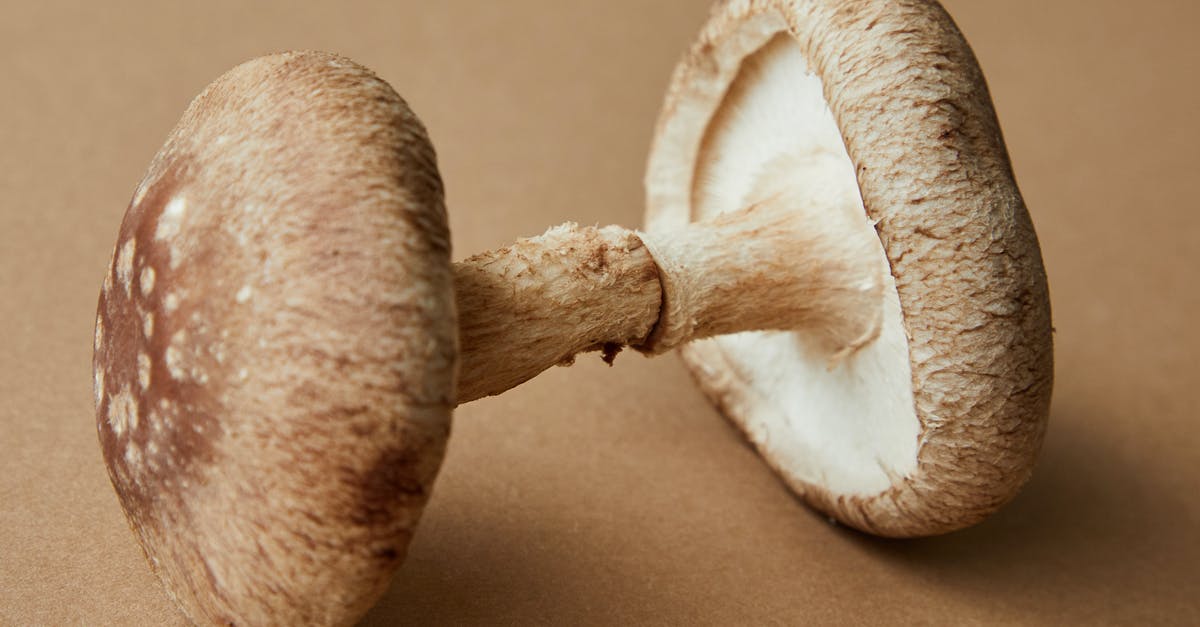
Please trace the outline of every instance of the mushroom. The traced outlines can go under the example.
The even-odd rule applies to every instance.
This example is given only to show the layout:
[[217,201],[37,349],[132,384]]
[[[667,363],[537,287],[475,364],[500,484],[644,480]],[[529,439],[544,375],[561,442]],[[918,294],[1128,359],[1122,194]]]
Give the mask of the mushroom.
[[720,3],[691,51],[677,67],[659,120],[646,175],[648,232],[665,238],[692,222],[735,210],[777,185],[783,193],[829,200],[827,220],[842,210],[871,218],[872,256],[887,269],[878,306],[882,317],[878,337],[833,368],[801,331],[734,334],[691,343],[680,352],[703,390],[791,487],[811,505],[843,523],[877,535],[905,537],[943,533],[974,524],[1011,499],[1030,476],[1046,429],[1053,374],[1049,296],[1037,238],[1014,178],[983,74],[956,25],[936,1],[755,0]]
[[702,387],[805,500],[851,526],[882,535],[919,536],[972,524],[1010,498],[1028,475],[1044,430],[1051,374],[1048,298],[1035,237],[1014,182],[975,60],[945,14],[933,4],[862,2],[862,15],[824,8],[825,2],[724,3],[673,79],[647,174],[648,232],[567,225],[451,265],[442,189],[434,154],[421,123],[389,85],[345,58],[309,51],[250,60],[221,77],[194,100],[150,166],[125,215],[98,306],[94,362],[97,426],[108,472],[136,537],[172,598],[193,622],[227,624],[352,624],[382,594],[405,552],[440,465],[454,405],[504,391],[583,351],[600,350],[608,361],[625,345],[653,355],[679,346]]
[[133,531],[172,598],[193,622],[221,624],[345,624],[364,613],[387,587],[390,574],[399,565],[442,458],[454,403],[456,328],[448,231],[434,152],[419,121],[386,83],[345,58],[300,52],[266,57],[241,65],[218,79],[193,101],[154,159],[127,210],[99,300],[94,360],[97,425],[108,472]]

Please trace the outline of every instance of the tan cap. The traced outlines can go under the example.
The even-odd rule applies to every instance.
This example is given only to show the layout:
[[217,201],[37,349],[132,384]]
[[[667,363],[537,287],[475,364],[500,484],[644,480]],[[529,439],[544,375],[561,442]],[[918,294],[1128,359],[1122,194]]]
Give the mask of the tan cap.
[[194,100],[152,163],[125,216],[97,309],[94,366],[98,432],[113,486],[152,567],[191,620],[204,623],[266,624],[351,624],[381,595],[402,558],[443,457],[455,392],[456,330],[443,193],[433,150],[420,123],[397,94],[379,78],[344,58],[318,53],[286,53],[249,61],[219,78]]
[[677,69],[659,122],[647,172],[648,232],[666,238],[688,223],[753,205],[763,172],[790,163],[791,194],[834,187],[852,196],[865,228],[878,242],[878,260],[889,268],[879,337],[834,366],[800,332],[744,333],[698,341],[683,348],[684,357],[702,387],[790,485],[813,506],[858,529],[893,537],[944,533],[979,521],[1011,498],[1029,477],[1045,431],[1052,383],[1052,348],[1048,292],[1036,236],[1014,179],[986,85],[975,58],[951,19],[936,2],[912,0],[740,0],[720,3],[698,41]]

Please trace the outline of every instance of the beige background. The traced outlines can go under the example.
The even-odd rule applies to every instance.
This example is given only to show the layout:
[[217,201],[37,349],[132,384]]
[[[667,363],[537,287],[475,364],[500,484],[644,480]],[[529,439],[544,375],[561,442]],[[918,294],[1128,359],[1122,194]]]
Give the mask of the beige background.
[[[1200,407],[1197,168],[1200,164],[1198,3],[1187,1],[946,0],[988,75],[1018,176],[1043,243],[1057,326],[1057,385],[1045,453],[1029,488],[999,515],[964,533],[918,541],[880,541],[833,526],[798,503],[695,390],[678,359],[623,355],[611,370],[590,356],[572,368],[552,370],[519,390],[461,408],[442,475],[407,562],[367,625],[398,622],[491,623],[913,623],[1200,623]],[[96,294],[123,209],[150,158],[191,97],[226,68],[258,54],[288,48],[327,48],[358,59],[391,81],[425,120],[440,153],[458,258],[569,219],[587,223],[639,224],[644,156],[668,73],[703,21],[707,0],[540,2],[161,3],[6,2],[0,9],[0,542],[0,624],[170,624],[179,620],[144,563],[106,478],[95,439],[91,405],[90,346]]]

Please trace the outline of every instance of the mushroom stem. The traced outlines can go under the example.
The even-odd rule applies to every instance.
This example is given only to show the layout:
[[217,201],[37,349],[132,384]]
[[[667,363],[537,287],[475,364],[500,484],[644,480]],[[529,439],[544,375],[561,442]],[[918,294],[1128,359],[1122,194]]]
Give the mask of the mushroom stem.
[[879,261],[878,240],[865,217],[832,201],[821,202],[782,192],[749,208],[683,227],[667,239],[613,226],[598,228],[566,224],[500,249],[477,255],[454,265],[461,347],[458,403],[504,392],[556,364],[569,364],[579,352],[601,349],[607,362],[625,345],[649,354],[663,353],[687,341],[721,334],[762,330],[801,330],[833,362],[872,341],[879,333],[884,269]]
[[657,267],[638,235],[621,227],[581,227],[570,223],[552,228],[539,237],[520,240],[509,246],[480,254],[454,265],[454,280],[459,317],[460,365],[457,399],[460,404],[486,396],[502,393],[556,364],[571,362],[576,353],[605,348],[610,352],[624,345],[638,344],[648,336],[658,317],[661,295]]

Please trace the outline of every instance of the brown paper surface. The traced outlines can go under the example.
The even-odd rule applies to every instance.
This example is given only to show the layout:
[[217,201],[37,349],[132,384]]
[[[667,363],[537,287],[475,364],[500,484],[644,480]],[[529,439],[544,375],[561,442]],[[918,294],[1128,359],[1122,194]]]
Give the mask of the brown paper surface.
[[[928,540],[882,541],[831,524],[795,499],[697,391],[677,358],[622,354],[612,369],[590,354],[511,392],[458,409],[449,454],[407,561],[366,623],[523,624],[1042,623],[1200,623],[1200,355],[1196,178],[1200,4],[1180,1],[946,0],[986,71],[1020,183],[1040,235],[1051,285],[1056,331],[1057,379],[1049,435],[1034,479],[1009,507],[974,529]],[[0,547],[0,624],[173,624],[181,622],[140,555],[103,470],[93,423],[90,359],[96,297],[122,213],[146,165],[191,97],[225,69],[254,56],[291,47],[339,51],[376,70],[408,100],[430,129],[446,182],[456,259],[561,222],[640,224],[644,158],[669,73],[707,15],[706,0],[502,1],[292,3],[211,2],[9,2],[0,8]]]

